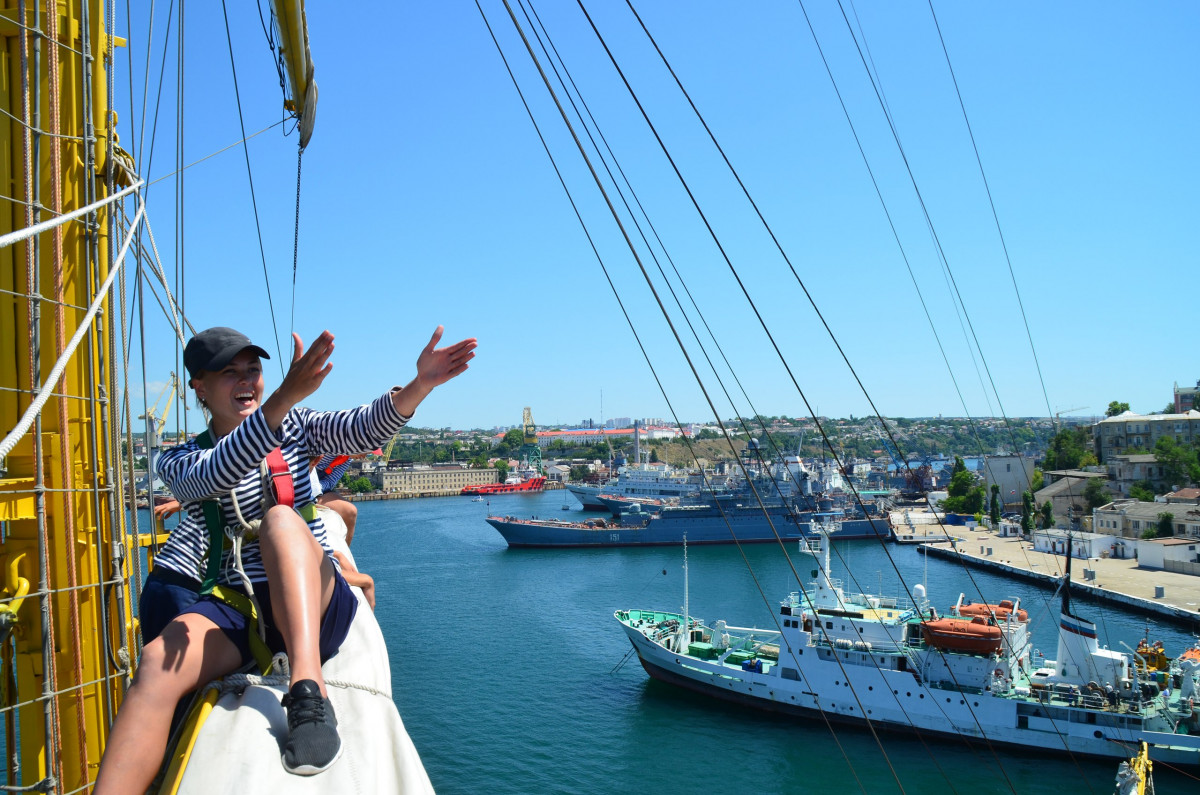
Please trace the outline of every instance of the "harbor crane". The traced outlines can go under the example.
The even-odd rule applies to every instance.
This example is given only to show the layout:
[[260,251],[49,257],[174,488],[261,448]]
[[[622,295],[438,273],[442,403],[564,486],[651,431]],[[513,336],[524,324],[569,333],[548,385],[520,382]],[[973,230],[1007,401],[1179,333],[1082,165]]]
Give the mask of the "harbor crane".
[[[151,436],[146,443],[147,449],[161,447],[161,434],[176,396],[180,390],[180,384],[175,373],[171,371],[168,381],[163,387],[155,401],[152,408],[148,409],[145,414],[139,415],[138,419],[149,420],[148,426]],[[159,407],[165,397],[170,391],[164,408],[160,414]]]
[[523,413],[523,443],[520,453],[521,460],[526,461],[529,466],[537,471],[538,475],[544,474],[542,464],[541,448],[538,446],[536,429],[530,407],[525,407]]

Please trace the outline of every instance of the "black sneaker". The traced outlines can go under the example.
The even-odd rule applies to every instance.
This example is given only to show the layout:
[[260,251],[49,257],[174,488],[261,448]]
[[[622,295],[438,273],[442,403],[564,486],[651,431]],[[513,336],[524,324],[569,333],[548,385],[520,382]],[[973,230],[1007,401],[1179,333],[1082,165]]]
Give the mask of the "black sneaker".
[[337,722],[331,702],[322,696],[318,686],[314,680],[301,680],[296,682],[282,700],[282,706],[286,709],[289,734],[282,756],[283,766],[288,772],[299,775],[314,775],[327,769],[340,757],[342,744],[337,731]]

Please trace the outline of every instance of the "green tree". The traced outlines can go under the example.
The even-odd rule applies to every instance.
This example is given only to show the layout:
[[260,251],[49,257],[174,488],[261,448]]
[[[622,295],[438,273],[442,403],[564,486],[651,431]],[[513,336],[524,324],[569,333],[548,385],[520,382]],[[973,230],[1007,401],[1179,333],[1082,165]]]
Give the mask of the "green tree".
[[1083,491],[1083,495],[1089,510],[1093,510],[1109,503],[1112,502],[1112,495],[1105,486],[1102,478],[1092,478],[1088,480]]
[[583,481],[590,473],[590,471],[586,465],[576,465],[571,467],[569,475],[569,479],[576,482]]
[[657,446],[652,446],[650,452],[650,456],[649,463],[659,463],[660,461]]
[[984,487],[978,484],[974,475],[968,471],[961,457],[956,456],[950,484],[947,489],[948,495],[943,504],[946,511],[956,513],[972,515],[982,512],[986,498]]
[[364,477],[360,477],[350,480],[347,484],[347,489],[351,492],[356,494],[369,492],[374,490],[374,486],[368,478]]
[[1031,491],[1027,490],[1022,493],[1021,524],[1022,532],[1027,535],[1032,532],[1034,525],[1033,515],[1035,511],[1033,495]]
[[989,517],[993,527],[998,527],[1000,522],[1001,507],[1000,488],[998,484],[991,484],[991,493]]
[[509,467],[506,460],[501,459],[496,461],[494,464],[494,468],[498,470],[499,473],[498,478],[499,482],[504,482],[507,477],[509,471]]
[[1155,445],[1154,454],[1157,462],[1162,466],[1165,479],[1174,486],[1183,487],[1190,481],[1195,480],[1194,475],[1198,462],[1197,452],[1195,447],[1177,444],[1172,438],[1164,436],[1158,439]]
[[505,458],[511,457],[518,452],[524,443],[524,433],[522,428],[515,428],[507,431],[501,442],[497,444],[493,450],[493,454],[498,457]]
[[1042,470],[1035,468],[1033,476],[1031,479],[1030,490],[1034,492],[1041,490],[1044,486],[1044,474]]
[[1157,537],[1170,537],[1174,535],[1173,530],[1174,514],[1170,512],[1162,512],[1158,514],[1157,533]]
[[1091,447],[1091,438],[1087,429],[1081,426],[1075,426],[1058,431],[1052,439],[1045,455],[1044,470],[1062,470],[1079,468],[1085,454],[1089,452]]
[[1055,527],[1055,518],[1053,512],[1053,506],[1050,501],[1046,501],[1042,506],[1040,510],[1041,518],[1041,525],[1042,529],[1049,529]]
[[1106,417],[1113,417],[1131,409],[1129,403],[1125,402],[1111,401],[1106,410]]
[[1129,496],[1140,501],[1149,502],[1153,502],[1155,497],[1153,485],[1149,480],[1143,480],[1131,485],[1129,492]]

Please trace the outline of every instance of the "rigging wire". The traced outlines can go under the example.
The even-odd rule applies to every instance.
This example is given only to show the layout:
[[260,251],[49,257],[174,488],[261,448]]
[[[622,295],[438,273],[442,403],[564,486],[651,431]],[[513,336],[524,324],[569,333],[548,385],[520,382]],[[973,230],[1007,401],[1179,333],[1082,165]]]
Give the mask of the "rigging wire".
[[[625,192],[609,167],[608,160],[612,161],[641,214],[645,219],[659,246],[688,297],[696,314],[707,330],[731,374],[741,390],[750,407],[752,415],[758,417],[761,429],[779,454],[779,449],[750,398],[699,308],[683,277],[679,272],[620,163],[563,60],[535,9],[530,1],[529,8],[537,22],[535,26],[526,11],[526,17],[541,47],[573,109],[625,207],[626,211],[640,236],[699,348],[744,431],[751,436],[751,430],[744,421],[743,414],[736,405],[680,299],[663,268],[637,217],[625,196]],[[597,144],[571,93],[555,65],[556,57],[573,89],[604,146],[604,152]],[[546,49],[547,43],[554,54],[554,59]],[[519,5],[525,10],[524,3],[519,1]],[[609,153],[607,159],[603,152]]]
[[147,186],[153,185],[164,180],[180,174],[185,171],[248,141],[268,131],[285,123],[288,119],[281,119],[253,133],[199,159],[155,179],[147,182]]
[[[846,9],[842,8],[842,16],[858,51],[859,56],[880,104],[902,158],[907,168],[910,179],[921,205],[926,225],[931,235],[945,274],[950,281],[953,295],[958,295],[957,286],[953,279],[949,263],[943,252],[931,219],[926,209],[916,184],[915,178],[909,166],[892,117],[881,87],[876,81],[876,75],[872,74],[872,70],[863,52],[866,42],[864,34],[862,47],[860,46],[858,40],[855,36],[853,27],[845,13]],[[928,321],[932,330],[960,400],[967,415],[972,434],[977,446],[984,456],[985,466],[987,463],[987,459],[982,441],[979,436],[976,424],[967,407],[956,377],[954,374],[930,314],[910,266],[901,246],[901,251],[910,275],[916,288]],[[980,359],[988,373],[989,380],[991,380],[991,374],[978,341],[974,336],[974,329],[965,305],[960,297],[954,302],[957,316],[961,305],[960,325],[964,316],[971,329],[971,336],[974,340],[974,347],[968,338],[968,348],[971,352],[972,362],[975,363],[975,350],[978,349]],[[817,37],[816,32],[802,0],[800,0],[799,4],[804,15],[811,34],[825,65],[827,72],[835,91],[841,102],[841,93],[837,86],[836,82]],[[1014,450],[1020,449],[1008,418],[1004,412],[1002,403],[1000,403],[1001,416],[1009,433],[1010,441]],[[858,136],[843,100],[842,104],[843,112],[857,142]],[[874,184],[874,176],[865,153],[860,143],[859,150]],[[891,224],[891,216],[876,183],[876,192],[881,202],[884,206],[884,211]],[[1029,563],[1027,550],[1021,546],[1021,553]],[[899,238],[893,225],[893,234],[899,246]],[[995,388],[994,380],[992,386],[998,401],[1000,400],[998,392]],[[974,576],[968,571],[968,575],[974,584]]]
[[286,376],[283,356],[278,334],[278,330],[270,285],[263,238],[255,194],[245,127],[239,91],[226,4],[226,0],[222,0],[222,9],[224,17],[236,101],[240,126],[243,139],[243,144],[251,198],[268,302],[279,363],[281,376]]
[[[571,134],[576,145],[584,159],[585,164],[586,164],[604,199],[606,204],[624,239],[648,286],[666,321],[689,367],[700,388],[714,415],[717,419],[718,424],[732,450],[732,441],[729,436],[728,430],[726,429],[724,424],[720,419],[706,388],[704,386],[703,381],[700,377],[691,358],[688,354],[685,346],[683,346],[682,341],[676,328],[665,308],[659,295],[653,284],[645,267],[637,253],[636,247],[633,244],[624,226],[621,222],[619,215],[616,210],[604,188],[603,184],[594,168],[583,147],[562,105],[558,99],[550,84],[549,80],[537,59],[517,19],[510,6],[506,0],[505,6],[513,23],[521,37],[530,56],[534,63],[559,111],[568,130]],[[879,748],[885,759],[887,759],[887,753],[878,737],[873,724],[869,719],[866,719],[868,728],[875,738]],[[767,512],[758,493],[751,482],[751,488],[758,503],[760,509]],[[888,759],[888,764],[896,780],[898,786],[903,789],[895,770],[894,766],[891,765],[890,759]],[[859,705],[860,710],[862,710],[862,706],[856,693],[851,693],[855,700]],[[792,565],[793,576],[798,577]],[[840,667],[842,665],[841,661],[837,660]],[[585,17],[587,15],[586,8],[584,10]],[[789,566],[791,566],[790,558],[788,558]],[[733,540],[737,543],[736,535]],[[750,569],[752,576],[754,570]],[[738,543],[739,550],[741,547],[740,543]],[[670,406],[670,402],[668,398],[668,406]],[[747,475],[747,481],[751,480]],[[860,714],[866,715],[865,711]],[[679,422],[677,416],[675,421]],[[603,39],[601,38],[601,42],[603,45]],[[593,31],[595,27],[593,23]],[[776,536],[778,540],[778,532]],[[836,733],[834,736],[836,741]],[[721,504],[718,501],[718,506]],[[664,391],[664,398],[666,396]],[[482,9],[480,11],[482,15]],[[610,58],[612,57],[610,52]],[[739,464],[741,463],[739,458]],[[599,35],[597,30],[597,35]],[[524,100],[522,95],[522,100]],[[785,556],[786,558],[786,549]],[[486,16],[485,21],[486,24]],[[489,29],[490,32],[490,24]],[[661,390],[661,382],[660,387]]]
[[933,5],[932,0],[928,0],[931,14],[946,61],[947,67],[951,77],[971,142],[995,224],[1027,335],[1036,370],[1046,404],[1048,416],[1052,416],[1051,408],[1046,387],[1028,320],[1015,275],[1011,258],[1001,226],[994,200],[965,106],[961,91],[951,61],[945,41]]
[[[180,175],[176,181],[176,218],[175,225],[176,247],[176,266],[175,283],[178,287],[180,312],[186,300],[185,257],[185,175],[182,168],[185,148],[185,0],[179,0],[177,87],[177,121],[176,169]],[[179,389],[175,399],[184,409],[175,411],[175,424],[176,438],[187,438],[187,389]],[[177,339],[174,344],[176,359],[174,373],[182,372],[183,340]],[[180,436],[181,414],[183,435]]]
[[[997,387],[960,290],[934,225],[928,209],[894,124],[885,114],[894,141],[909,178],[922,213],[933,237],[936,249],[954,288],[954,294],[962,308],[973,341],[1000,409],[1000,415],[1009,431],[1015,449],[1016,443],[1011,424],[1005,410]],[[840,0],[838,0],[839,8],[859,56],[870,78],[870,71],[858,40],[854,36],[853,27]],[[872,81],[872,87],[881,106],[884,104],[877,85]],[[803,0],[798,0],[802,10],[804,7]]]
[[[700,207],[686,180],[683,176],[654,125],[650,119],[645,109],[616,60],[613,54],[598,29],[580,0],[576,0],[578,5],[591,26],[593,31],[617,72],[634,102],[637,106],[644,119],[662,150],[664,155],[675,171],[676,175],[696,210],[725,261],[747,300],[747,301],[775,350],[776,354],[780,360],[792,381],[801,398],[804,402],[809,413],[812,418],[826,445],[839,468],[845,472],[845,467],[837,453],[824,427],[796,379],[795,376],[778,346],[773,336],[767,327],[753,300],[746,289],[745,286],[737,272],[737,270],[730,259],[703,211]],[[858,505],[865,515],[869,515],[856,488],[851,483],[851,490]],[[889,560],[899,576],[899,570],[890,554],[884,546],[884,551]],[[978,718],[972,709],[970,714],[975,720],[977,727],[979,724]],[[768,232],[774,237],[764,218],[764,223],[767,227]],[[874,733],[874,728],[868,719],[868,725]],[[857,702],[858,697],[857,694],[853,694]],[[835,344],[837,344],[836,337],[834,337]],[[762,507],[761,500],[759,500],[760,507]],[[639,258],[639,267],[641,267],[641,263]],[[834,336],[830,330],[829,335]],[[632,6],[627,2],[632,11]],[[686,350],[683,354],[687,357]],[[702,391],[704,391],[703,385],[701,384]],[[637,258],[635,251],[634,253],[635,259]],[[668,317],[668,323],[670,326],[670,321]],[[678,342],[678,336],[676,333],[676,338]],[[799,583],[798,574],[796,578]],[[980,730],[982,734],[982,727],[980,726]],[[651,284],[651,289],[653,292],[653,287]],[[903,579],[901,576],[901,581],[903,584]],[[867,399],[870,400],[869,394]],[[708,393],[705,391],[706,397]],[[712,407],[710,399],[710,407]],[[859,703],[860,709],[862,705]],[[854,368],[851,368],[852,373]],[[697,380],[699,381],[698,373]],[[895,775],[894,767],[893,774]],[[814,309],[816,308],[814,302]],[[909,595],[911,600],[911,593]],[[636,11],[634,13],[636,17]],[[647,276],[648,284],[649,280]],[[722,428],[724,429],[723,423]]]

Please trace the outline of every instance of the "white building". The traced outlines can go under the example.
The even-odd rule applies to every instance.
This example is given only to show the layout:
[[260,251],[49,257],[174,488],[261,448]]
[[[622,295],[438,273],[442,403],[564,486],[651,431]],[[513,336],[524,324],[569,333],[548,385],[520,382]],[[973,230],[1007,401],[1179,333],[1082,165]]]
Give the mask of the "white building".
[[1066,553],[1069,538],[1072,557],[1084,559],[1102,557],[1101,552],[1110,553],[1113,540],[1111,536],[1096,533],[1082,532],[1071,532],[1058,528],[1033,530],[1033,538],[1035,551],[1051,554],[1061,555]]

